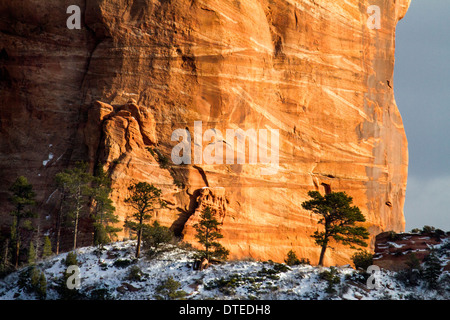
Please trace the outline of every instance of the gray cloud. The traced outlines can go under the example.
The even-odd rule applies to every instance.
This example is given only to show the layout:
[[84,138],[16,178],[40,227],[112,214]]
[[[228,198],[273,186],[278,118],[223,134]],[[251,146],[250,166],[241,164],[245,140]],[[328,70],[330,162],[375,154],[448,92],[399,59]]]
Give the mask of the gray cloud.
[[403,118],[405,128],[409,143],[410,165],[405,209],[406,229],[430,225],[446,230],[450,230],[450,169],[449,165],[450,153],[450,128],[449,124],[450,116],[450,20],[448,16],[450,9],[450,1],[434,0],[413,0],[410,9],[405,17],[397,26],[396,39],[395,93],[397,103]]

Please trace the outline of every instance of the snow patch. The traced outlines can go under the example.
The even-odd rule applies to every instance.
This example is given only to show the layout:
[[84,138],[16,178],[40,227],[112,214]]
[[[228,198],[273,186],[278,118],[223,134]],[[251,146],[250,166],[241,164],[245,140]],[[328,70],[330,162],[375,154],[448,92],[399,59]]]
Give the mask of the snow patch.
[[396,248],[401,248],[405,246],[407,244],[398,244],[394,242],[387,242],[388,245]]
[[[180,284],[178,290],[183,290],[188,300],[218,299],[225,300],[249,299],[268,300],[309,300],[313,299],[352,300],[419,299],[450,299],[449,291],[430,290],[423,286],[407,286],[397,279],[394,272],[383,270],[376,274],[376,281],[380,288],[369,290],[366,285],[366,278],[355,270],[347,266],[336,267],[335,275],[339,280],[333,287],[334,292],[329,292],[327,282],[321,274],[331,268],[306,265],[288,266],[271,262],[255,261],[230,261],[220,264],[214,264],[201,271],[192,270],[195,252],[182,249],[172,245],[166,247],[167,251],[150,260],[144,257],[134,259],[136,241],[130,240],[106,245],[102,250],[94,246],[76,249],[80,270],[81,283],[80,294],[89,299],[95,291],[102,290],[107,293],[109,298],[116,300],[144,300],[157,298],[156,288],[167,278],[171,277]],[[60,298],[56,289],[66,268],[64,261],[68,253],[64,253],[36,263],[37,267],[44,272],[47,282],[47,299],[55,300]],[[22,269],[8,275],[0,283],[0,300],[11,300],[15,299],[30,300],[37,299],[34,294],[19,286],[20,274],[26,269]],[[141,279],[129,278],[131,268],[137,268],[141,271]],[[449,271],[444,271],[441,278],[450,276]]]
[[48,159],[43,161],[43,165],[45,166],[49,163],[48,162],[52,160],[54,156],[53,153],[49,153],[48,158]]

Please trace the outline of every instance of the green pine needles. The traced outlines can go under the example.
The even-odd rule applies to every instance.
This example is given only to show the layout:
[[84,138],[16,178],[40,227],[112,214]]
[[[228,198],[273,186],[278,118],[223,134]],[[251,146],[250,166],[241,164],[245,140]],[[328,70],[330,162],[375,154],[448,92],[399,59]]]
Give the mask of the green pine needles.
[[360,246],[367,247],[367,243],[364,240],[369,238],[369,233],[365,227],[355,225],[356,222],[363,222],[366,220],[359,208],[355,206],[351,206],[353,199],[344,192],[332,192],[323,196],[317,191],[309,191],[308,194],[311,199],[302,203],[303,208],[321,216],[318,222],[324,226],[323,231],[315,231],[311,237],[315,238],[315,243],[321,247],[321,251],[318,265],[322,266],[326,250],[332,238],[335,242],[351,246],[355,244]]
[[211,208],[207,205],[202,211],[200,215],[200,221],[193,226],[197,232],[195,236],[198,239],[199,243],[203,245],[204,250],[199,250],[198,258],[203,259],[210,261],[214,258],[226,260],[230,252],[218,242],[215,240],[223,238],[219,228],[221,224],[216,218]]
[[31,229],[31,224],[30,219],[36,217],[36,214],[33,209],[35,205],[35,193],[32,186],[25,177],[19,176],[9,189],[11,193],[9,200],[14,207],[14,210],[10,213],[13,217],[13,223],[11,227],[11,234],[12,242],[15,243],[15,268],[17,269],[19,265],[19,261],[23,229]]
[[161,190],[153,185],[146,182],[139,182],[129,186],[130,196],[124,200],[134,211],[130,214],[125,221],[124,226],[137,234],[136,258],[139,258],[142,238],[144,230],[148,225],[147,221],[150,220],[153,215],[154,210],[166,207],[165,201],[161,199]]

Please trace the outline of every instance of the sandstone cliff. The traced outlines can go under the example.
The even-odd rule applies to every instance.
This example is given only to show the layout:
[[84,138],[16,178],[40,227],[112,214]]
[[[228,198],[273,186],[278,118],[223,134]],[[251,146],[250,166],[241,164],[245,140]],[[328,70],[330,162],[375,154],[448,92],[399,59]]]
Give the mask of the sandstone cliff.
[[[7,188],[18,175],[26,175],[37,191],[43,227],[51,228],[58,200],[53,179],[55,173],[78,160],[88,160],[92,167],[101,160],[112,175],[117,212],[123,220],[128,210],[123,202],[129,182],[143,180],[159,185],[170,207],[155,214],[158,219],[189,240],[193,240],[192,226],[199,208],[206,202],[222,209],[224,246],[231,250],[232,256],[282,260],[290,249],[314,262],[318,259],[319,250],[309,236],[316,230],[317,218],[300,208],[309,190],[347,191],[366,217],[368,230],[374,235],[385,230],[402,231],[404,227],[403,208],[407,174],[407,143],[401,117],[394,100],[393,79],[396,23],[405,15],[410,0],[339,1],[311,0],[148,0],[75,0],[70,3],[81,7],[82,29],[66,29],[66,4],[57,0],[42,1],[26,0],[19,5],[14,1],[0,1],[0,88],[0,202],[6,208]],[[275,175],[261,175],[261,166],[250,164],[206,164],[174,165],[170,160],[171,151],[177,142],[170,141],[173,131],[182,128],[194,133],[194,121],[202,121],[203,130],[214,128],[223,132],[228,128],[279,130],[279,167]],[[368,5],[378,5],[381,10],[381,30],[367,28]],[[326,264],[347,262],[350,251],[346,249],[327,254]],[[86,228],[84,241],[89,242],[90,234]]]

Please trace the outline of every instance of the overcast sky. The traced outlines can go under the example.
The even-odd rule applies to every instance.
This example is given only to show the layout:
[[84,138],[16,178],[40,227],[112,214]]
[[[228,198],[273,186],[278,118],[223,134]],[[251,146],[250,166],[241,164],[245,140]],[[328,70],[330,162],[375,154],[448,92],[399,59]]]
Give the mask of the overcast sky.
[[406,16],[397,26],[396,39],[396,61],[394,79],[396,101],[402,115],[409,145],[409,173],[405,209],[406,231],[426,225],[430,225],[450,232],[450,91],[450,0],[412,0],[411,6]]

